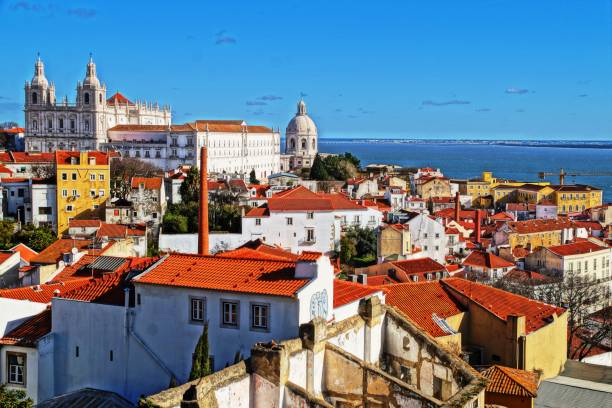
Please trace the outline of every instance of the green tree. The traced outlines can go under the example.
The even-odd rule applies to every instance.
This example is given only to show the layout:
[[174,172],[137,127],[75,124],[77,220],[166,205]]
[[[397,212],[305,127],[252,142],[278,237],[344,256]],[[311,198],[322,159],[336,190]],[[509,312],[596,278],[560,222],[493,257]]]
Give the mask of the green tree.
[[153,165],[137,158],[125,158],[112,160],[110,166],[110,178],[111,192],[112,196],[124,199],[127,198],[131,191],[131,179],[136,176],[145,177],[151,177],[163,173],[160,169]]
[[375,230],[370,228],[364,228],[357,226],[352,226],[347,229],[341,239],[340,256],[342,262],[349,265],[356,266],[363,266],[375,262],[376,258],[376,246],[377,240]]
[[194,352],[192,367],[189,379],[190,381],[207,376],[213,372],[210,364],[208,334],[208,323],[203,324],[203,332],[199,339]]
[[162,226],[163,232],[173,234],[186,233],[190,232],[188,227],[189,223],[188,218],[183,215],[175,213],[167,212],[164,216]]
[[252,169],[249,176],[249,183],[252,184],[259,185],[260,183],[260,182],[256,177],[256,173],[254,169]]
[[7,389],[4,384],[0,384],[0,407],[7,408],[33,408],[33,401],[26,395],[25,391],[21,390],[13,390]]
[[312,166],[310,170],[310,179],[315,180],[329,180],[330,177],[328,173],[327,168],[319,154],[317,154],[313,162]]
[[13,222],[4,220],[0,222],[0,249],[8,249],[14,246],[13,240],[14,236],[15,225]]
[[15,242],[24,244],[38,252],[43,250],[57,240],[57,235],[47,226],[36,227],[32,224],[26,224],[15,236]]
[[199,190],[200,176],[199,171],[196,166],[192,166],[187,174],[185,179],[179,188],[179,192],[181,196],[182,202],[186,204],[191,202],[195,202],[199,201]]

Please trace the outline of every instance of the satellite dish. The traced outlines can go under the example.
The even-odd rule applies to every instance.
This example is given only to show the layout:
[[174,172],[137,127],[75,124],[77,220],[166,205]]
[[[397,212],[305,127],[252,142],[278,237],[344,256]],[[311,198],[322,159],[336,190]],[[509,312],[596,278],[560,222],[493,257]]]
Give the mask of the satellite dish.
[[75,247],[74,246],[71,250],[71,252],[73,255],[77,255],[78,253],[78,249]]

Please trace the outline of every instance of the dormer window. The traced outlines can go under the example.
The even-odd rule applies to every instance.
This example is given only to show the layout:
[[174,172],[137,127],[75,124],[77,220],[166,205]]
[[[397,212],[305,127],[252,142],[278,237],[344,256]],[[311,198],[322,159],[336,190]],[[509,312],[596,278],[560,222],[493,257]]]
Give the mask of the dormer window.
[[94,157],[90,157],[88,158],[89,164],[90,165],[96,165],[96,158]]
[[[70,164],[73,165],[77,165],[78,163],[78,159],[75,157],[71,157],[70,160]],[[76,174],[74,172],[73,175],[73,180],[77,179],[75,178]]]

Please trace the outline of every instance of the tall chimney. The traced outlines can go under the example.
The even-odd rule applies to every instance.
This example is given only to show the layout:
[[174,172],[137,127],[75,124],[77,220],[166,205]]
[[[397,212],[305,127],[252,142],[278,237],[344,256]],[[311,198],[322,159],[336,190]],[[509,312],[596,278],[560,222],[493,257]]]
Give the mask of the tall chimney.
[[457,190],[455,197],[455,221],[460,221],[460,212],[461,208],[460,201],[460,194]]
[[198,255],[209,255],[209,239],[208,232],[209,234],[208,213],[208,199],[207,176],[207,148],[203,146],[200,153],[200,189],[199,212],[199,223],[198,246]]
[[476,210],[476,224],[475,228],[476,228],[475,232],[476,236],[476,242],[479,243],[481,242],[481,223],[482,219],[481,210]]

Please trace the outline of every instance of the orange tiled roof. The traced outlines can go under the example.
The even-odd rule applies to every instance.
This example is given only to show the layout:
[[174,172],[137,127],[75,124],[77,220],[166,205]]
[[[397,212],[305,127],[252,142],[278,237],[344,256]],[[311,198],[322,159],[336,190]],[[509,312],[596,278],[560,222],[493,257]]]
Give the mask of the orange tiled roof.
[[450,334],[434,321],[433,314],[442,319],[462,313],[463,311],[459,304],[439,281],[429,281],[427,282],[405,283],[386,286],[386,304],[396,307],[413,321],[420,327],[434,337],[446,336]]
[[226,133],[224,132],[236,133],[240,133],[244,131],[248,133],[272,133],[273,129],[263,126],[242,126],[242,121],[229,121],[207,120],[199,120],[194,123],[198,131],[219,132]]
[[410,281],[410,276],[417,275],[421,278],[427,273],[446,272],[445,267],[441,264],[430,258],[420,258],[418,259],[404,260],[391,262],[392,265],[399,269],[397,275],[401,282],[406,282]]
[[387,275],[376,275],[372,276],[368,276],[367,279],[367,285],[370,286],[379,286],[395,284],[395,283],[399,283],[398,281],[392,278]]
[[515,396],[535,398],[537,394],[539,376],[537,373],[498,365],[494,365],[480,373],[489,380],[486,387],[486,392],[511,395]]
[[38,314],[33,316],[6,334],[4,337],[0,338],[0,344],[7,345],[14,345],[18,346],[31,347],[35,346],[39,339],[51,332],[51,309],[49,308]]
[[352,201],[342,194],[334,193],[336,194],[315,193],[302,186],[292,189],[283,191],[276,194],[269,199],[267,206],[270,211],[322,211],[345,210],[366,210],[366,208]]
[[559,316],[565,312],[564,309],[498,289],[485,285],[459,278],[452,277],[443,280],[442,283],[452,291],[468,298],[501,319],[505,321],[509,315],[521,315],[525,316],[525,329],[528,334],[543,327],[551,321],[553,315]]
[[[80,158],[81,151],[55,151],[55,160],[57,164],[61,164],[70,165],[70,158]],[[109,154],[105,152],[97,151],[87,151],[87,157],[90,158],[92,157],[96,159],[96,166],[107,165],[109,164]],[[81,163],[81,165],[86,165],[86,163]]]
[[1,164],[0,165],[0,174],[7,174],[12,175],[13,173],[10,169],[5,166]]
[[3,183],[15,183],[26,182],[30,179],[26,178],[5,178],[7,177],[1,179],[2,184]]
[[580,241],[572,243],[549,247],[547,249],[557,255],[563,256],[567,256],[583,254],[589,253],[591,252],[604,250],[609,248],[607,248],[589,241]]
[[138,189],[143,182],[145,189],[156,190],[160,190],[162,185],[162,177],[133,177],[131,183],[131,189]]
[[507,279],[513,279],[519,281],[529,280],[540,281],[546,281],[551,279],[549,276],[535,272],[518,269],[513,269],[504,276]]
[[514,219],[514,217],[510,214],[506,212],[501,212],[490,216],[490,219],[498,221],[513,221]]
[[10,151],[9,154],[11,159],[10,161],[14,163],[53,163],[55,160],[55,153],[43,153],[21,152],[14,152]]
[[41,264],[54,264],[62,258],[63,254],[71,252],[72,248],[76,248],[80,252],[88,250],[92,244],[91,240],[60,239],[59,239],[42,251],[31,260],[32,263]]
[[248,248],[253,249],[259,252],[279,257],[289,261],[296,261],[299,256],[293,253],[278,246],[269,245],[264,243],[259,239],[255,239],[244,244],[239,248]]
[[518,221],[508,222],[507,224],[511,231],[521,234],[527,234],[531,233],[555,231],[574,227],[575,225],[572,221],[566,218],[558,218],[556,219],[538,219],[523,221]]
[[262,206],[254,208],[248,211],[245,215],[245,217],[256,217],[254,218],[262,217],[266,217],[270,215],[269,211],[266,205],[262,205]]
[[586,228],[584,229],[591,230],[597,230],[595,231],[603,230],[603,226],[598,222],[594,221],[574,221],[577,227]]
[[523,258],[527,256],[531,253],[529,249],[518,246],[513,249],[512,250],[512,255],[516,258]]
[[59,290],[60,294],[72,290],[85,284],[89,281],[89,277],[80,277],[79,279],[75,279],[68,282],[57,282],[39,285],[9,289],[0,290],[0,297],[5,298],[19,300],[26,300],[39,303],[50,303],[55,291]]
[[123,104],[135,105],[131,101],[119,92],[117,92],[109,98],[106,101],[108,105]]
[[462,264],[468,266],[472,266],[486,268],[490,269],[495,268],[503,268],[515,266],[514,263],[508,261],[500,257],[489,252],[473,251],[467,258],[463,260]]
[[383,289],[363,285],[359,283],[355,283],[337,279],[334,279],[333,284],[334,292],[333,307],[336,308],[373,295],[374,294],[381,291]]
[[261,260],[279,260],[290,261],[286,257],[270,254],[253,249],[244,247],[236,249],[227,251],[217,254],[218,257],[227,258],[249,258]]
[[286,261],[258,260],[243,258],[227,258],[211,256],[176,254],[170,254],[147,272],[133,280],[138,283],[151,284],[168,286],[197,288],[213,290],[260,294],[282,296],[292,296],[310,281],[307,279],[298,279],[294,278],[295,270],[295,263]]
[[118,224],[113,224],[103,223],[100,228],[96,233],[96,237],[122,238],[125,238],[127,235],[128,229],[126,225]]
[[[455,208],[447,208],[435,212],[432,214],[436,217],[452,219],[455,219]],[[477,215],[475,210],[460,210],[460,219],[459,221],[468,219],[475,220],[477,219]]]

